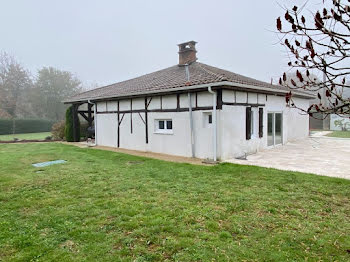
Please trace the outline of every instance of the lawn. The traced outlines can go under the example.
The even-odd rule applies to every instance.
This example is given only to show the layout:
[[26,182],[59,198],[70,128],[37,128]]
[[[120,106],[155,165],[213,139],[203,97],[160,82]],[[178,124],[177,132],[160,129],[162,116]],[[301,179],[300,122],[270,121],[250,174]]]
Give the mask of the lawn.
[[333,131],[333,132],[327,135],[327,136],[331,137],[346,138],[350,138],[350,131]]
[[49,132],[42,132],[40,133],[29,133],[23,134],[5,135],[0,135],[0,141],[11,141],[15,139],[13,138],[17,138],[21,140],[43,140],[47,137],[53,135]]
[[[287,172],[250,166],[223,164],[215,166],[199,166],[149,159],[112,152],[71,146],[57,143],[41,144],[22,144],[0,145],[0,261],[229,261],[350,261],[350,181],[294,172]],[[68,163],[39,169],[32,167],[32,163],[64,158]]]

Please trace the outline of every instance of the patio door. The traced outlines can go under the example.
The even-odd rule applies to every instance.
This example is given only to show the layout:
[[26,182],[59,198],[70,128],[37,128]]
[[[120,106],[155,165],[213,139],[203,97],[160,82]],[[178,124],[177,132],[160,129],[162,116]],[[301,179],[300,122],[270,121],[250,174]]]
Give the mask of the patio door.
[[273,146],[277,145],[282,144],[282,138],[283,124],[282,113],[268,113],[268,146]]

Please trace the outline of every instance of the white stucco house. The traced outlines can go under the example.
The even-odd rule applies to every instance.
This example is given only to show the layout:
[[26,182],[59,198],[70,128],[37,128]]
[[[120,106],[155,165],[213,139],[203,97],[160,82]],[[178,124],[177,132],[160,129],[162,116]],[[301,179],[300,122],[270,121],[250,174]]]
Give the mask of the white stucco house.
[[[91,123],[94,115],[96,144],[105,146],[161,153],[173,155],[218,160],[223,160],[239,157],[282,144],[297,139],[307,137],[309,130],[309,117],[287,106],[285,100],[286,88],[273,85],[214,67],[198,62],[196,55],[196,42],[191,41],[179,45],[179,63],[174,66],[152,73],[128,80],[82,93],[69,98],[65,102],[74,106],[76,114],[79,113]],[[294,98],[298,105],[307,109],[313,96],[303,92],[294,92]],[[82,110],[84,104],[88,104],[88,110]]]

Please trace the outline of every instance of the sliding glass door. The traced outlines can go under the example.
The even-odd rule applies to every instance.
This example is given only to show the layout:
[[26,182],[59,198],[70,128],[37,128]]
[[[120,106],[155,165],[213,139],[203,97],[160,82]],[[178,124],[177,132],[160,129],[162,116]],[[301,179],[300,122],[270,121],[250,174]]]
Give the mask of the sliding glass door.
[[282,144],[283,138],[282,139],[283,126],[283,122],[282,113],[268,113],[268,142],[267,140],[268,146],[272,146],[280,144]]

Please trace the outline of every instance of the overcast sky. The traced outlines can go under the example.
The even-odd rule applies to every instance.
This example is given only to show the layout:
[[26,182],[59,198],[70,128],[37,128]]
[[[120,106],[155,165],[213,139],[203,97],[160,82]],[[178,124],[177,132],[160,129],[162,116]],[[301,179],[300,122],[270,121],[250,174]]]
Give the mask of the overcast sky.
[[[5,51],[14,56],[35,75],[38,69],[44,66],[52,66],[75,73],[87,86],[95,84],[104,85],[124,80],[177,64],[178,58],[178,43],[193,40],[197,41],[198,61],[268,82],[272,77],[276,80],[287,67],[284,49],[279,45],[277,36],[273,33],[277,17],[285,13],[275,1],[208,0],[130,0],[126,1],[108,0],[61,0],[57,1],[39,0],[0,0],[0,51]],[[296,2],[300,3],[305,1],[278,0],[278,3],[292,5]]]

